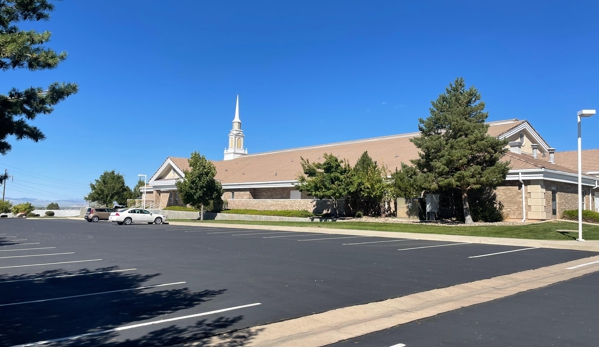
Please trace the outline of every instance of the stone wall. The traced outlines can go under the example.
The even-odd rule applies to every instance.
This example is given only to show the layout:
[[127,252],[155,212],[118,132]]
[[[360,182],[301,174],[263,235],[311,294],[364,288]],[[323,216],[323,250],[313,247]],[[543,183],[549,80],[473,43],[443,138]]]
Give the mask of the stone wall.
[[[266,210],[306,210],[315,213],[331,213],[332,204],[330,200],[326,199],[315,200],[309,199],[233,199],[228,201],[228,209],[243,209]],[[344,200],[338,200],[338,210],[340,215],[344,215],[345,211],[345,204]]]
[[[544,220],[548,219],[547,209],[545,196],[546,192],[545,188],[544,181],[538,180],[529,181],[526,187],[527,213],[527,219],[536,220]],[[549,215],[551,214],[551,210],[549,205]]]
[[233,199],[232,196],[234,191],[234,199],[252,199],[254,198],[250,190],[244,189],[232,189],[234,190],[229,190],[225,191],[222,197],[223,200],[227,200],[228,201]]
[[[551,195],[551,189],[555,189],[557,192],[557,218],[561,218],[564,210],[578,210],[578,187],[576,184],[572,184],[557,182],[547,182],[548,194]],[[586,195],[584,199],[584,209],[591,209],[590,201],[591,196],[589,187],[582,186],[584,193],[586,190]],[[549,203],[551,200],[549,197]]]

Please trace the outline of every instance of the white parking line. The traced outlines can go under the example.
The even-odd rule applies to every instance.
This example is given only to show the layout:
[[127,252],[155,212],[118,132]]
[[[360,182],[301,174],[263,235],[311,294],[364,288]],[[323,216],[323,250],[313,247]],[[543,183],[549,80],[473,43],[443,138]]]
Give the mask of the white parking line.
[[0,252],[20,251],[31,250],[36,250],[49,249],[53,249],[57,247],[40,247],[38,248],[34,248],[16,249],[4,250],[0,250]]
[[76,252],[65,252],[63,253],[44,254],[30,255],[26,255],[12,256],[0,257],[0,259],[18,258],[33,257],[47,256],[62,255],[73,254]]
[[254,304],[249,304],[201,313],[184,316],[137,324],[123,326],[111,329],[67,337],[24,344],[11,346],[14,347],[25,347],[36,346],[59,342],[71,340],[76,340],[85,337],[127,330],[147,326],[193,318],[215,314],[245,308],[261,305],[261,303],[252,303]]
[[329,240],[341,239],[356,238],[364,238],[368,236],[345,236],[347,237],[342,237],[324,238],[311,239],[303,240],[296,240],[301,242],[310,241]]
[[162,284],[140,287],[109,291],[94,293],[85,294],[70,296],[56,298],[36,300],[23,302],[19,302],[6,304],[1,304],[0,307],[14,306],[28,304],[45,302],[76,298],[107,294],[115,293],[120,292],[140,290],[175,285],[183,284],[187,283],[183,281],[181,282],[177,282]]
[[27,241],[27,239],[14,239],[12,240],[8,240],[11,241]]
[[290,233],[287,231],[274,231],[272,232],[256,233],[254,232],[250,233],[236,234],[230,235],[233,236],[245,236],[262,235],[281,234],[281,233],[286,234]]
[[5,281],[0,281],[0,284],[9,283],[19,282],[32,281],[41,281],[49,279],[62,278],[76,277],[81,276],[86,276],[107,273],[124,272],[138,270],[135,268],[131,268],[129,269],[116,270],[106,271],[102,271],[85,273],[77,274],[66,275],[46,277],[41,277],[26,279],[15,280]]
[[303,235],[293,234],[295,235],[291,235],[273,236],[268,236],[262,237],[267,239],[274,238],[282,238],[299,237],[311,237],[316,236],[315,234],[311,234]]
[[458,245],[471,244],[468,242],[465,242],[461,243],[455,243],[438,245],[430,246],[417,247],[409,248],[398,249],[398,251],[402,251],[420,249],[431,248],[440,247],[453,246]]
[[400,239],[398,240],[392,240],[378,241],[362,242],[356,243],[352,243],[343,244],[341,245],[345,246],[361,245],[366,244],[380,243],[397,242],[401,242],[412,241],[414,240]]
[[92,259],[90,260],[82,260],[76,261],[60,262],[50,263],[34,264],[22,265],[12,266],[8,266],[0,267],[0,269],[13,268],[26,267],[39,266],[54,265],[63,264],[78,263],[87,262],[100,261],[104,259]]
[[468,259],[485,257],[496,255],[504,254],[509,253],[522,251],[534,249],[537,249],[537,247],[529,247],[531,248],[526,248],[513,250],[486,254],[474,256],[467,257],[470,258]]
[[389,347],[406,347],[406,345],[401,343],[397,344],[394,345]]
[[579,265],[567,268],[567,270],[570,270],[582,267],[591,265],[596,264],[598,264],[599,262],[599,261],[596,261],[592,262],[586,263]]
[[[209,234],[220,234],[235,233],[239,233],[244,231],[240,230],[236,230],[234,231],[224,231],[208,233]],[[255,231],[246,231],[249,232],[257,232]]]

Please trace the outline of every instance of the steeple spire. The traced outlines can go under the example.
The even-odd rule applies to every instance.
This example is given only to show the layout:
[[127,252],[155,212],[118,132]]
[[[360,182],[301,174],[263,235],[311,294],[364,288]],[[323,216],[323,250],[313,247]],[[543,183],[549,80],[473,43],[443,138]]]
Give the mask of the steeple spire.
[[232,128],[229,134],[229,147],[225,149],[224,154],[224,160],[230,160],[247,154],[247,149],[244,149],[244,136],[243,131],[241,128],[241,121],[239,117],[239,95],[237,95],[235,113],[235,117],[232,123]]
[[233,121],[234,122],[241,122],[239,116],[239,95],[237,95],[236,108],[235,113],[235,117]]

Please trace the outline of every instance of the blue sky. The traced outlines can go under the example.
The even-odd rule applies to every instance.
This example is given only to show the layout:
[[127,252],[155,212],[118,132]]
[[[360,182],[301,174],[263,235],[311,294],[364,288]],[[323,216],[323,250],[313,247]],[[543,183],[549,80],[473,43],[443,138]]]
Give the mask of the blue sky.
[[[560,151],[577,149],[576,111],[585,108],[599,109],[599,29],[597,1],[302,1],[156,1],[126,0],[82,1],[66,0],[58,3],[50,21],[32,24],[24,23],[20,27],[51,31],[53,35],[48,47],[69,53],[68,59],[55,70],[39,72],[19,71],[2,72],[0,94],[14,87],[46,86],[55,81],[79,83],[80,92],[59,104],[51,115],[41,115],[32,123],[41,128],[48,138],[40,143],[10,140],[14,150],[0,157],[0,167],[15,176],[6,189],[7,197],[30,197],[48,200],[81,199],[89,192],[89,184],[107,170],[117,170],[132,187],[140,173],[151,176],[168,156],[188,157],[195,150],[212,160],[222,160],[234,114],[236,94],[240,95],[241,118],[249,153],[417,131],[418,117],[428,117],[430,104],[458,76],[480,91],[491,121],[514,118],[529,120],[551,146]],[[599,148],[599,115],[583,120],[583,149]]]

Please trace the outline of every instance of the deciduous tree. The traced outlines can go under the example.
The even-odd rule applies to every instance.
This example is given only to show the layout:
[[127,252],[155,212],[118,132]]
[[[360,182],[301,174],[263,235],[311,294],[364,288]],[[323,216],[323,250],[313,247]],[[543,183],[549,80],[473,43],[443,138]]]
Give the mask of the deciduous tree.
[[[0,69],[4,71],[20,69],[27,69],[32,71],[56,68],[58,64],[66,59],[66,52],[58,53],[48,48],[41,46],[50,40],[51,33],[47,31],[41,32],[20,30],[16,23],[24,21],[35,21],[48,20],[54,7],[48,0],[0,0]],[[36,142],[43,140],[45,136],[40,129],[28,123],[33,120],[40,114],[50,114],[53,110],[53,106],[78,91],[77,85],[72,83],[53,83],[46,88],[36,87],[31,87],[21,91],[16,88],[11,89],[6,95],[0,95],[0,154],[4,155],[11,150],[11,146],[6,138],[13,135],[17,140],[28,139]]]
[[58,203],[53,202],[49,204],[48,204],[46,208],[48,210],[60,210],[60,208],[58,204]]
[[176,186],[183,202],[192,206],[200,211],[200,219],[203,220],[203,214],[204,206],[208,206],[211,202],[215,205],[222,205],[222,196],[223,192],[221,184],[215,178],[217,172],[215,166],[202,155],[197,152],[193,152],[189,160],[190,170],[185,170],[185,177],[183,180],[176,182]]
[[349,199],[353,210],[362,212],[367,215],[380,215],[381,211],[381,205],[389,184],[386,178],[387,172],[384,166],[379,167],[377,162],[372,160],[367,151],[365,151],[356,163],[351,172],[351,177],[349,191]]
[[463,78],[457,78],[432,104],[429,117],[425,119],[419,119],[419,126],[420,136],[410,139],[420,151],[419,158],[411,161],[419,172],[418,179],[418,185],[422,188],[432,192],[455,188],[460,190],[462,199],[465,222],[472,223],[467,191],[483,187],[497,187],[505,178],[509,169],[508,164],[499,160],[505,154],[507,141],[488,135],[488,126],[485,122],[489,113],[484,112],[485,106],[477,89],[472,86],[467,90]]
[[90,202],[94,202],[104,206],[111,206],[115,201],[120,205],[124,205],[127,203],[127,199],[131,196],[131,190],[125,183],[123,175],[112,170],[113,171],[105,171],[94,183],[90,183],[91,192],[83,199]]

